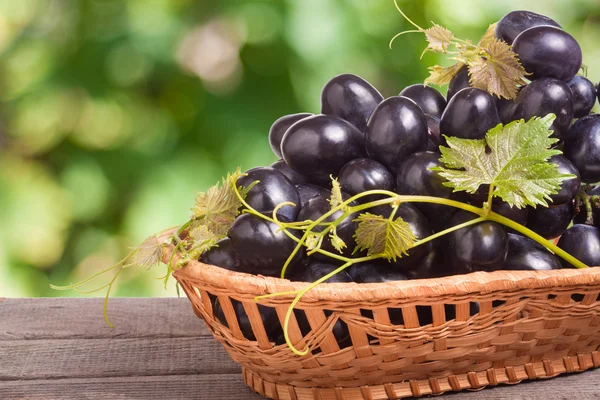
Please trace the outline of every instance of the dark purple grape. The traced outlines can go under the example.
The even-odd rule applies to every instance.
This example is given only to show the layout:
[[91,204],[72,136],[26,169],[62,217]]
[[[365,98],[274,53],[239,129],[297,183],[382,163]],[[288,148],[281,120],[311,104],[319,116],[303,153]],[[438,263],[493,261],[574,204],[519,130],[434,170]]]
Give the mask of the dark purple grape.
[[406,280],[407,278],[403,273],[386,262],[385,260],[381,261],[378,261],[371,262],[366,262],[353,265],[348,269],[348,273],[355,283],[380,283],[393,281]]
[[591,183],[595,183],[600,181],[600,115],[595,114],[580,119],[573,125],[565,139],[564,148],[563,150],[565,157],[571,161],[580,174],[582,182]]
[[399,165],[409,154],[427,149],[428,140],[428,130],[426,118],[419,106],[413,101],[405,97],[395,96],[384,100],[374,111],[368,122],[366,133],[366,149],[369,157],[378,161],[388,168],[392,172],[396,171]]
[[445,257],[444,253],[440,247],[433,249],[424,257],[418,262],[406,267],[401,270],[409,279],[427,279],[436,278],[448,275],[451,272],[448,267],[448,261]]
[[306,177],[298,173],[290,168],[284,160],[279,160],[270,165],[270,167],[275,169],[279,171],[283,174],[294,184],[306,183],[308,181]]
[[[564,232],[557,245],[560,248],[588,266],[600,266],[600,229],[596,227],[587,225],[576,224]],[[564,268],[574,268],[574,266],[567,261],[561,258],[561,262]]]
[[331,191],[322,187],[317,185],[306,183],[298,184],[297,183],[296,188],[299,194],[301,208],[305,207],[306,203],[311,199],[315,197],[321,197],[327,199],[331,198]]
[[561,183],[561,187],[558,193],[550,196],[552,202],[548,204],[551,207],[565,204],[572,201],[579,192],[581,180],[578,170],[563,154],[553,156],[548,160],[558,166],[558,172],[562,174],[573,174],[577,177],[565,180]]
[[328,182],[330,175],[337,176],[342,167],[351,160],[365,156],[365,147],[364,136],[359,130],[349,123],[337,117],[328,115],[319,115],[303,119],[289,128],[283,139],[281,147],[284,161],[295,171],[311,179]]
[[533,27],[547,25],[561,28],[561,26],[554,20],[546,16],[529,11],[517,10],[519,11],[513,11],[505,15],[497,24],[495,31],[495,37],[504,41],[510,45],[521,32]]
[[[377,161],[365,158],[353,160],[346,164],[339,173],[338,179],[343,191],[351,196],[370,190],[382,190],[393,191],[395,188],[395,177],[387,168]],[[382,196],[366,196],[358,200],[360,203],[376,200]]]
[[362,132],[365,131],[368,119],[375,108],[383,99],[383,96],[371,85],[363,79],[355,75],[349,74],[343,74],[335,77],[328,81],[322,90],[321,97],[321,113],[335,115],[349,122]]
[[571,91],[566,83],[557,79],[547,78],[543,78],[532,82],[521,90],[515,100],[513,119],[516,120],[523,119],[527,121],[534,117],[544,117],[550,113],[555,114],[556,118],[550,128],[554,133],[552,137],[563,139],[569,128],[573,119],[573,97]]
[[257,167],[246,172],[247,176],[241,176],[237,181],[238,186],[246,187],[257,181],[259,182],[249,190],[245,199],[249,206],[262,213],[269,214],[274,210],[277,205],[283,202],[293,202],[296,206],[287,205],[280,208],[277,213],[294,222],[300,210],[300,199],[297,191],[293,183],[281,172],[271,167]]
[[[245,271],[256,275],[279,276],[282,268],[289,256],[296,246],[296,242],[285,234],[277,225],[262,218],[251,214],[242,214],[236,218],[228,232],[239,267]],[[304,253],[300,251],[292,262],[290,268],[294,267],[301,262]]]
[[[270,341],[275,341],[277,337],[281,334],[282,330],[277,314],[274,308],[264,306],[259,304],[258,307],[262,322],[268,337]],[[236,300],[232,300],[232,305],[234,309],[240,329],[245,338],[252,341],[256,340],[249,318],[246,313],[242,303]],[[213,314],[222,324],[228,327],[228,324],[222,307],[218,299],[215,299],[213,307]]]
[[543,78],[553,78],[565,81],[575,76],[581,67],[582,63],[582,51],[576,39],[568,33],[561,29],[553,26],[546,25],[529,28],[522,32],[515,38],[511,49],[517,54],[522,65],[527,72],[532,74],[527,77],[532,80]]
[[494,127],[500,123],[500,118],[493,98],[488,92],[475,88],[465,88],[456,93],[449,102],[440,120],[440,131],[444,135],[468,139],[480,139],[484,137],[488,130]]
[[523,208],[519,208],[512,206],[508,203],[501,200],[496,197],[492,202],[492,210],[497,213],[518,223],[522,225],[526,225],[528,218],[528,208],[524,207]]
[[[305,267],[299,268],[293,276],[292,280],[302,282],[314,282],[337,269],[340,265],[330,264],[316,260],[307,263]],[[327,280],[325,283],[343,283],[354,282],[346,269],[338,273]]]
[[562,268],[559,259],[539,244],[531,239],[522,235],[508,233],[508,251],[502,270],[549,270]]
[[505,125],[513,121],[514,110],[515,104],[514,100],[505,99],[505,98],[494,97],[501,123]]
[[459,70],[457,74],[453,77],[448,86],[447,97],[448,103],[454,96],[454,95],[464,88],[471,87],[470,83],[470,79],[469,72],[467,66],[462,66]]
[[426,113],[426,118],[427,122],[429,142],[435,146],[434,150],[439,152],[439,145],[445,144],[445,141],[441,134],[440,129],[440,119],[437,117],[427,114]]
[[217,241],[217,246],[209,249],[201,255],[200,260],[205,263],[217,266],[232,271],[241,271],[237,265],[237,263],[230,238],[225,238]]
[[559,237],[567,228],[572,220],[574,215],[574,208],[572,202],[570,202],[565,204],[551,208],[539,207],[535,209],[530,209],[526,226],[530,229],[546,239],[553,239]]
[[579,75],[576,75],[567,82],[567,83],[571,90],[573,95],[573,100],[574,118],[580,118],[589,114],[595,104],[597,96],[597,90],[595,85],[591,81],[584,77]]
[[428,114],[440,118],[446,106],[446,100],[442,94],[434,88],[420,84],[415,84],[405,88],[400,92],[399,96],[410,98],[412,100],[422,109],[423,113]]
[[298,114],[293,114],[284,116],[276,120],[271,127],[269,133],[269,142],[272,150],[277,157],[282,158],[281,149],[281,143],[284,135],[291,125],[300,120],[307,117],[313,115],[309,113],[300,113]]

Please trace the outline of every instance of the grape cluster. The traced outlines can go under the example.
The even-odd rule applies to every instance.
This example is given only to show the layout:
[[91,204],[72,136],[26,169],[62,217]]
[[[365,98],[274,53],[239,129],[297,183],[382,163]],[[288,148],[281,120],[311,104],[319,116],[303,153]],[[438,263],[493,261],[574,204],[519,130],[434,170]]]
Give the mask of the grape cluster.
[[[292,222],[317,219],[331,209],[331,177],[338,179],[344,198],[371,190],[387,190],[403,195],[423,195],[456,200],[480,207],[488,198],[488,187],[482,187],[474,194],[453,191],[432,167],[441,166],[439,147],[445,145],[445,136],[472,139],[483,139],[489,130],[501,123],[556,114],[551,130],[564,154],[550,158],[560,172],[577,176],[563,182],[560,191],[552,196],[549,207],[516,208],[496,198],[491,205],[494,211],[529,228],[546,239],[560,238],[558,246],[589,265],[600,265],[600,187],[593,184],[600,181],[600,115],[590,113],[597,99],[597,86],[585,77],[577,74],[582,66],[582,51],[577,41],[556,22],[545,16],[525,11],[515,11],[504,16],[497,25],[494,35],[510,45],[528,74],[515,100],[500,98],[470,85],[469,72],[465,66],[453,77],[446,97],[432,87],[417,84],[407,87],[397,95],[385,99],[376,88],[358,76],[345,74],[332,78],[322,89],[320,115],[303,113],[284,116],[272,125],[269,134],[271,149],[281,159],[269,166],[251,169],[237,183],[243,187],[258,181],[248,192],[246,202],[255,210],[270,216],[281,202],[291,203],[278,209],[279,220]],[[408,255],[393,261],[382,259],[354,265],[328,281],[366,283],[429,278],[480,271],[511,270],[547,270],[573,267],[534,241],[495,222],[483,221],[408,250]],[[297,244],[275,224],[252,214],[242,213],[231,226],[227,238],[201,256],[202,261],[231,270],[276,277]],[[404,203],[396,210],[418,239],[473,219],[474,214],[443,205],[426,203]],[[334,270],[341,262],[318,253],[309,256],[300,250],[288,267],[286,278],[310,283]],[[349,215],[337,225],[336,234],[348,245],[340,253],[348,257],[355,252],[356,215]],[[389,205],[364,210],[388,218],[392,209]],[[336,253],[333,244],[325,239],[321,249]],[[344,216],[340,210],[324,222],[332,222]],[[357,201],[364,203],[376,200],[378,195],[370,195]],[[244,314],[242,306],[235,306],[238,313]],[[340,326],[340,339],[347,333]]]

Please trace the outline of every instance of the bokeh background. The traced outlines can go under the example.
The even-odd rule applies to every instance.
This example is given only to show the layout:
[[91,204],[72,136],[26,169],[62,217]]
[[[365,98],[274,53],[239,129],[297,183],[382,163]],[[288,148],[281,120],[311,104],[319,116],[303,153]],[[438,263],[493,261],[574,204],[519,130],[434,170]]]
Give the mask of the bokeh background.
[[[356,73],[374,84],[386,97],[397,94],[404,86],[425,80],[428,65],[445,62],[435,53],[418,59],[426,43],[422,35],[403,35],[390,51],[388,41],[397,32],[411,28],[396,11],[391,0],[0,0],[0,296],[72,296],[77,294],[50,290],[49,283],[68,284],[114,263],[148,235],[187,220],[196,192],[208,188],[230,170],[269,164],[276,160],[268,145],[267,134],[272,122],[286,113],[318,112],[320,89],[329,78],[344,72]],[[432,20],[454,31],[458,37],[477,40],[489,25],[510,11],[524,7],[551,16],[580,41],[591,80],[600,81],[600,3],[596,0],[500,0],[399,0],[401,7],[414,21],[426,28]],[[165,291],[157,278],[164,274],[164,268],[126,271],[113,294],[125,296],[165,296],[175,294],[173,283]]]

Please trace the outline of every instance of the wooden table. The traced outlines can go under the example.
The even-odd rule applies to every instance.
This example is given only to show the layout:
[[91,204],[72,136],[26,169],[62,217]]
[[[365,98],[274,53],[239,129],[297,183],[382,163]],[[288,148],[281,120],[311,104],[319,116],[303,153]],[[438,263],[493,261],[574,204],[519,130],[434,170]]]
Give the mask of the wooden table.
[[[102,315],[102,299],[0,299],[0,399],[44,399],[118,399],[164,399],[249,400],[262,399],[244,385],[238,365],[231,360],[220,344],[213,339],[203,322],[194,315],[187,299],[112,299],[109,304],[109,312],[116,329],[110,329],[105,325]],[[448,395],[442,397],[452,400],[496,399],[574,399],[578,400],[600,398],[600,369],[547,380]]]

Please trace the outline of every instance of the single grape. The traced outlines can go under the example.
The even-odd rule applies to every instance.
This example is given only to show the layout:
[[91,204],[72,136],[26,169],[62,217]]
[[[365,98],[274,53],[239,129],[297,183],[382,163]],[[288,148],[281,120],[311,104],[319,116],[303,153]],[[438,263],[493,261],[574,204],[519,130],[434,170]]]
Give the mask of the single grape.
[[553,78],[565,81],[575,76],[581,67],[582,63],[582,53],[581,48],[575,38],[560,28],[546,25],[529,28],[522,32],[515,38],[511,49],[519,56],[519,60],[526,71],[532,74],[527,77],[533,81],[540,78]]
[[359,130],[349,123],[337,117],[328,115],[318,115],[304,119],[291,126],[284,136],[281,147],[283,158],[293,170],[311,179],[315,179],[319,181],[328,181],[330,175],[337,176],[342,167],[351,160],[365,156],[365,147],[364,136]]
[[417,263],[407,266],[401,270],[409,279],[427,279],[440,277],[449,275],[450,271],[447,265],[447,261],[444,256],[444,251],[439,247],[434,248],[424,257]]
[[552,157],[548,160],[558,166],[558,172],[562,174],[572,174],[577,177],[562,181],[559,192],[550,196],[552,202],[548,204],[551,207],[565,204],[572,201],[579,192],[581,180],[579,172],[575,166],[563,155],[559,154]]
[[204,263],[217,266],[231,271],[242,272],[237,265],[237,263],[230,238],[225,238],[218,241],[216,247],[212,247],[201,255],[200,260]]
[[508,252],[502,270],[549,270],[562,268],[559,259],[538,243],[527,237],[516,234],[508,233]]
[[287,205],[280,208],[277,212],[291,221],[295,221],[299,211],[300,199],[297,191],[293,183],[281,172],[271,167],[258,167],[247,171],[245,176],[241,176],[237,181],[237,186],[246,187],[257,181],[259,182],[253,186],[247,194],[245,201],[254,209],[262,213],[270,215],[277,205],[283,202],[293,202],[296,206]]
[[522,225],[526,225],[528,218],[528,208],[525,207],[521,208],[517,208],[516,206],[512,206],[508,203],[501,200],[496,197],[492,202],[492,210],[497,213],[518,223]]
[[315,197],[321,197],[327,199],[331,197],[331,191],[322,187],[317,185],[306,183],[298,184],[296,186],[300,199],[301,209],[306,206],[307,202],[311,199]]
[[304,183],[308,182],[308,179],[304,176],[291,169],[284,160],[278,160],[270,165],[270,167],[275,169],[279,171],[287,177],[293,184],[297,184]]
[[[258,307],[262,322],[268,337],[270,341],[275,341],[282,331],[276,311],[274,308],[263,306],[259,304]],[[236,300],[231,300],[240,329],[245,338],[252,341],[256,340],[249,318],[246,313],[242,303]],[[214,317],[227,327],[229,327],[222,307],[218,299],[215,299],[213,307],[213,313]]]
[[427,122],[429,143],[434,144],[434,149],[432,150],[439,152],[439,145],[445,144],[445,141],[440,131],[440,118],[427,114],[425,114]]
[[[394,191],[395,187],[395,177],[387,168],[377,161],[365,158],[353,160],[346,164],[339,173],[338,179],[342,189],[346,193],[352,196],[370,190],[381,190]],[[363,203],[379,199],[381,196],[366,196],[358,200]]]
[[500,123],[500,118],[493,97],[485,91],[475,88],[465,88],[456,93],[449,102],[440,120],[440,132],[445,135],[467,139],[480,139],[484,137],[488,130],[494,127]]
[[556,118],[550,128],[554,133],[552,137],[563,139],[569,128],[573,119],[573,96],[568,86],[565,82],[556,79],[548,78],[543,78],[532,82],[521,90],[515,100],[513,119],[516,120],[523,119],[527,121],[534,117],[544,117],[550,113],[554,114]]
[[447,97],[448,103],[454,96],[454,95],[464,88],[471,87],[470,82],[470,78],[468,69],[466,65],[459,69],[458,73],[452,78],[448,86]]
[[[241,214],[234,221],[228,232],[229,237],[240,268],[245,271],[256,275],[279,276],[282,268],[289,256],[296,246],[296,242],[285,234],[278,225],[262,218],[251,214]],[[300,263],[304,254],[301,250],[292,261],[290,268],[292,269]],[[283,216],[280,220],[284,221]]]
[[[580,261],[589,266],[600,266],[600,229],[596,227],[587,225],[576,224],[564,232],[558,242],[558,247],[565,251]],[[567,261],[561,258],[561,262],[564,268],[574,268],[574,266]]]
[[600,115],[594,114],[578,120],[569,131],[568,135],[565,139],[564,148],[563,150],[565,157],[571,161],[580,174],[582,182],[591,183],[595,183],[600,181]]
[[380,283],[393,281],[406,280],[407,278],[402,272],[395,268],[384,260],[376,260],[378,261],[366,262],[353,265],[348,269],[348,273],[355,283]]
[[387,99],[378,105],[368,122],[366,133],[366,149],[369,157],[381,163],[391,171],[396,171],[399,165],[409,154],[427,149],[428,140],[428,130],[426,118],[419,106],[413,100],[403,97],[395,96]]
[[572,91],[574,104],[573,106],[575,118],[580,118],[589,114],[595,104],[597,96],[597,90],[595,85],[591,81],[584,77],[579,75],[577,75],[566,82]]
[[446,106],[446,100],[442,94],[434,88],[420,84],[415,84],[405,88],[400,92],[399,96],[410,98],[412,100],[422,109],[423,113],[431,115],[440,118]]
[[505,98],[494,97],[494,98],[500,119],[501,123],[505,125],[513,121],[514,110],[515,104],[514,100],[505,99]]
[[562,27],[555,21],[547,16],[535,13],[530,11],[519,10],[517,11],[513,11],[507,14],[497,23],[495,31],[495,37],[504,41],[510,45],[520,33],[530,28],[538,26],[548,25],[560,28]]
[[[297,272],[294,274],[291,280],[302,282],[313,282],[336,270],[340,266],[315,260],[314,261],[310,261],[304,266],[302,268],[298,268]],[[329,278],[325,283],[343,283],[354,282],[346,269]]]
[[328,81],[322,90],[321,97],[321,113],[335,115],[349,122],[362,132],[365,132],[367,122],[374,109],[384,98],[373,86],[363,79],[355,75],[349,74],[343,74],[335,77]]
[[308,113],[298,113],[284,116],[276,120],[271,127],[269,133],[269,142],[272,150],[277,157],[282,158],[281,149],[281,142],[285,133],[289,128],[292,125],[296,122],[307,117],[312,116],[312,114]]
[[551,208],[539,207],[535,209],[530,209],[526,226],[530,229],[546,239],[553,239],[559,237],[567,228],[572,220],[574,215],[574,208],[572,202],[570,202],[565,204]]

